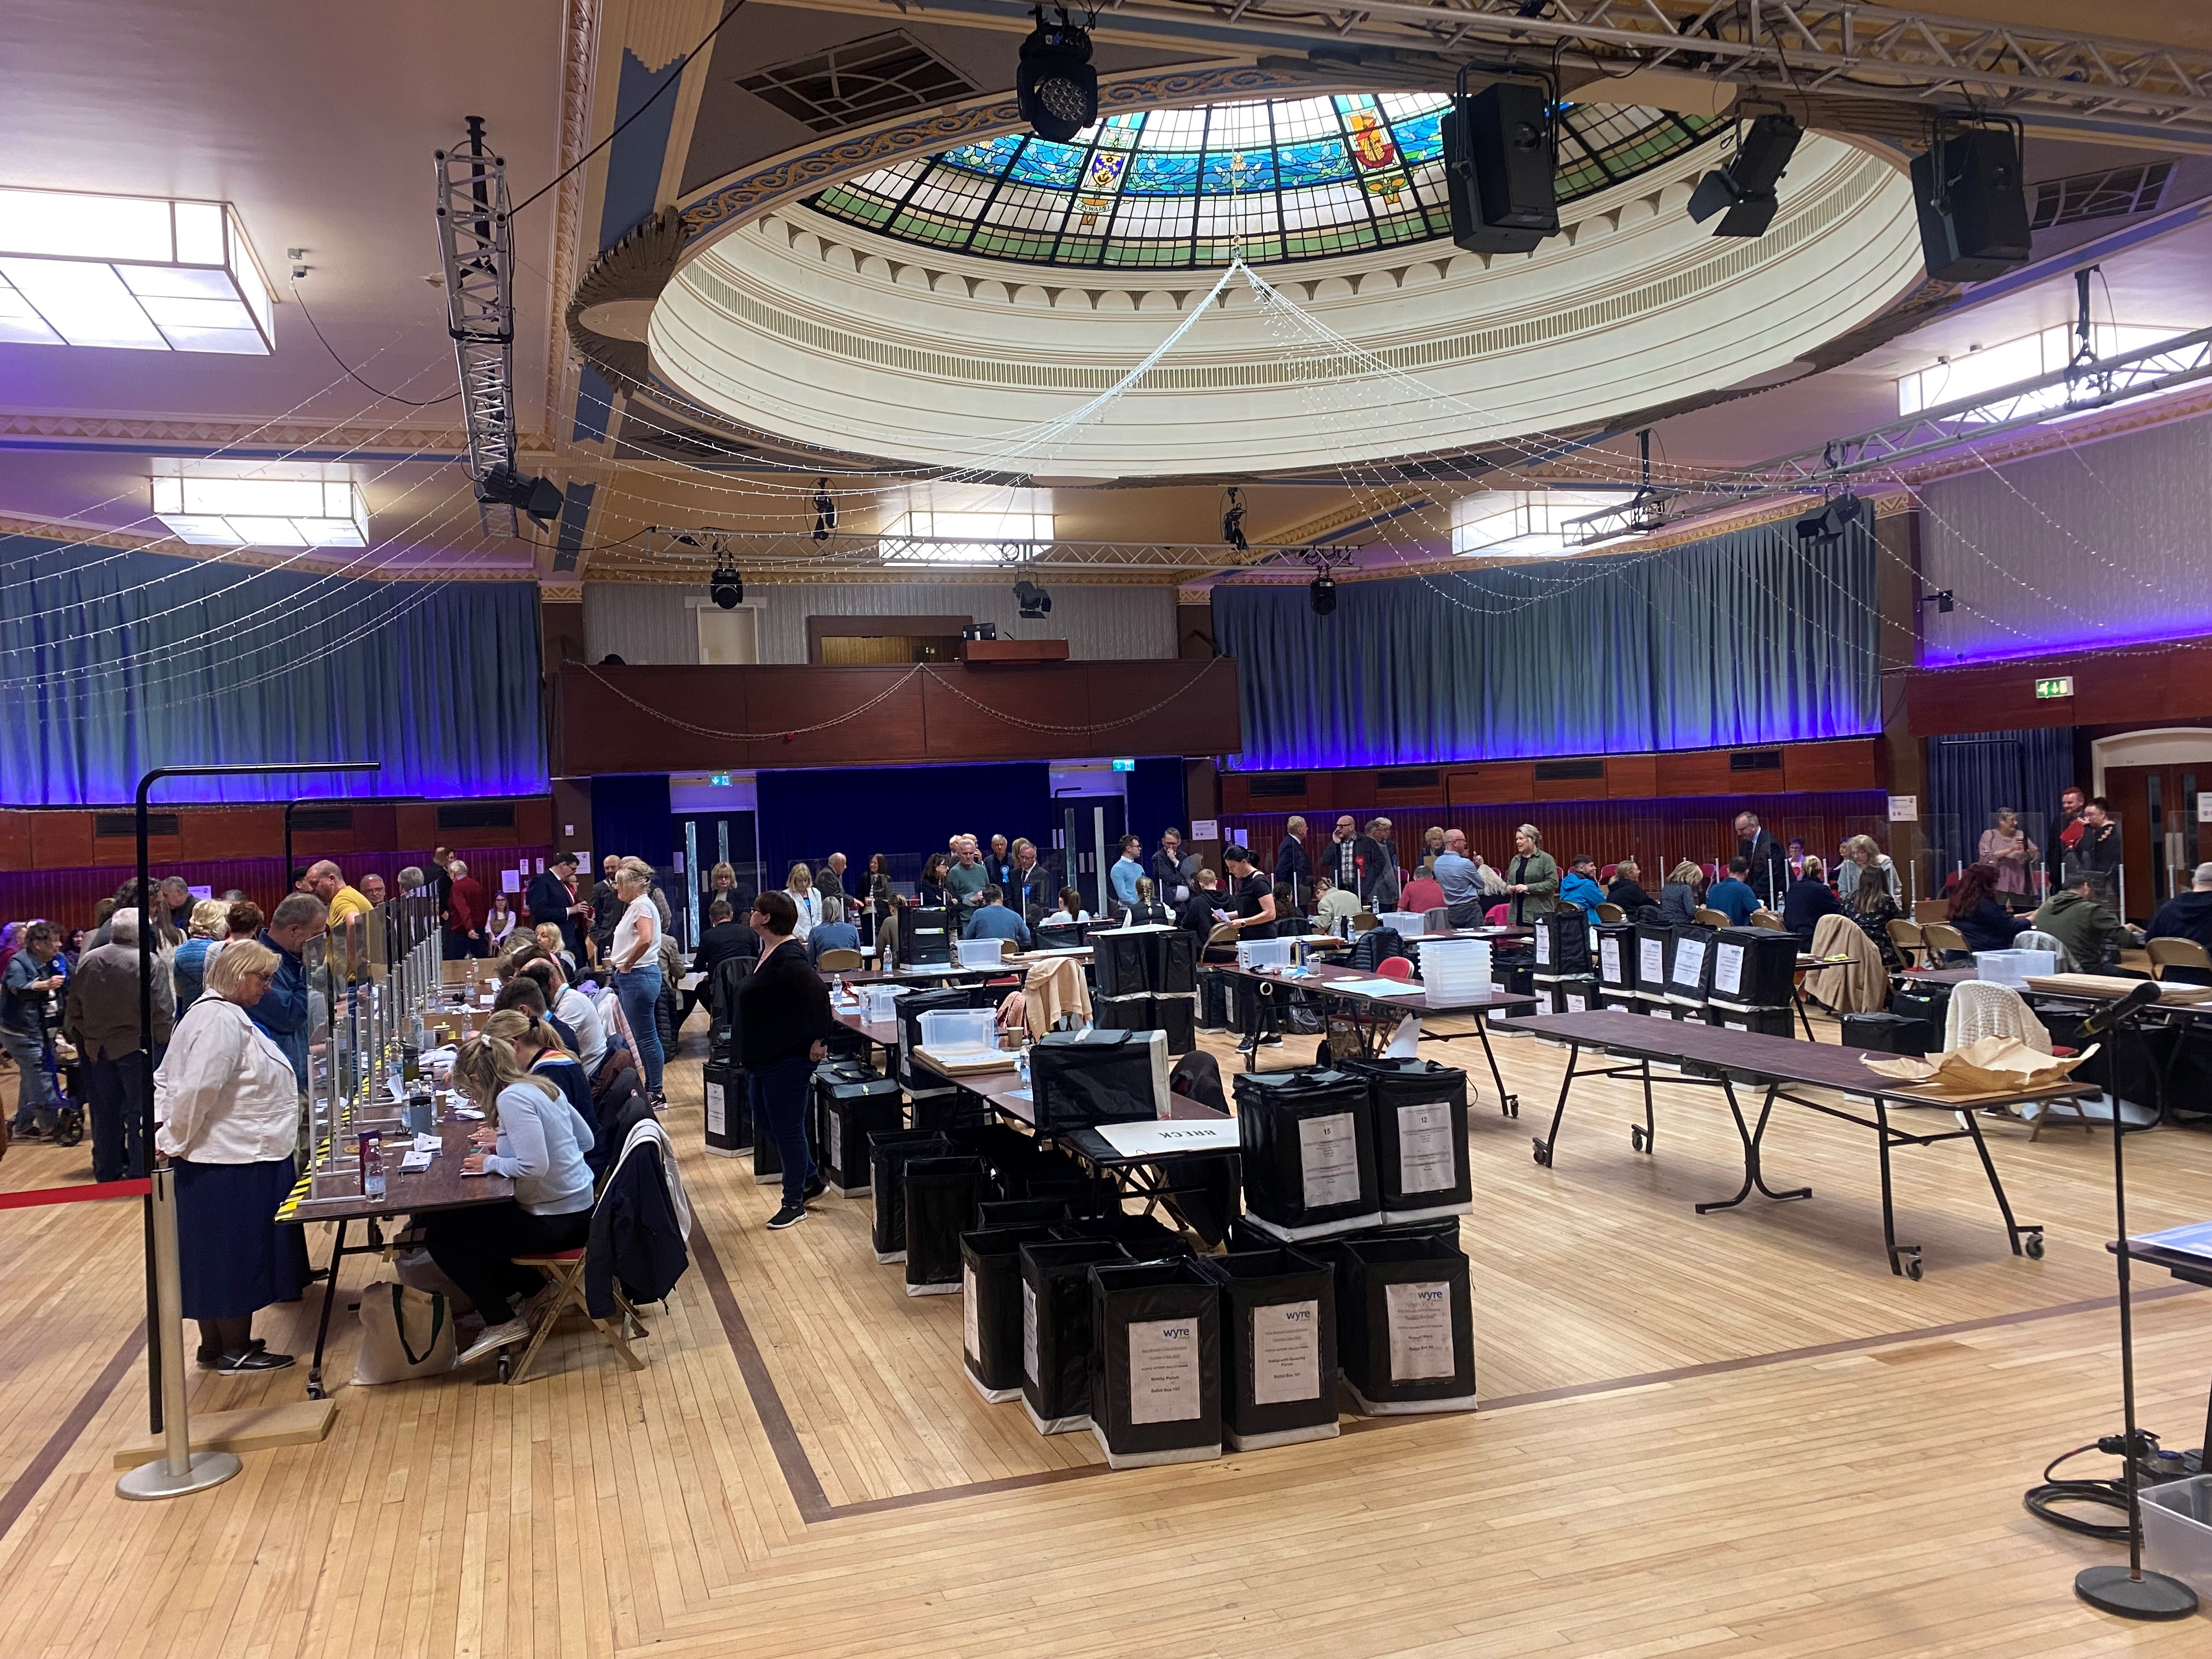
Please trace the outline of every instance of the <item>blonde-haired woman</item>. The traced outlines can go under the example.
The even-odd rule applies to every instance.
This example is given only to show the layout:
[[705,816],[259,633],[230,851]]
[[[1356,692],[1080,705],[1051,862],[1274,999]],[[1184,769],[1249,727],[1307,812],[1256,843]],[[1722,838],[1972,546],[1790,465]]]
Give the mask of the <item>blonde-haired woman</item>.
[[823,918],[822,894],[813,885],[811,869],[805,862],[793,864],[788,874],[786,891],[792,899],[797,912],[797,921],[793,937],[803,943]]
[[499,1175],[513,1182],[513,1197],[498,1202],[434,1212],[425,1218],[426,1245],[437,1266],[471,1298],[484,1322],[484,1330],[459,1360],[470,1364],[528,1336],[529,1322],[514,1310],[514,1298],[532,1297],[544,1287],[541,1273],[512,1265],[515,1255],[555,1253],[584,1245],[590,1230],[593,1182],[571,1120],[571,1109],[556,1083],[525,1070],[509,1038],[484,1033],[464,1041],[453,1069],[456,1088],[486,1114],[487,1122],[471,1137],[481,1150],[464,1160],[463,1175]]
[[188,920],[188,937],[177,951],[172,963],[178,1014],[181,1017],[203,994],[204,973],[210,952],[219,949],[228,933],[228,906],[221,901],[207,899],[196,902]]
[[1507,892],[1511,896],[1510,921],[1519,927],[1556,908],[1560,878],[1555,860],[1540,848],[1540,833],[1534,824],[1524,823],[1515,831],[1515,856],[1509,861],[1505,875]]
[[289,1059],[246,1012],[264,996],[279,964],[277,953],[255,940],[231,942],[207,960],[203,994],[177,1025],[155,1077],[156,1150],[169,1162],[175,1181],[183,1313],[200,1323],[199,1366],[232,1376],[291,1366],[292,1356],[269,1352],[251,1334],[253,1314],[273,1303],[295,1299],[301,1293],[303,1256],[297,1229],[278,1227],[273,1218],[295,1183],[299,1087]]
[[656,1108],[665,1103],[663,1080],[664,1052],[659,1039],[656,1009],[664,983],[659,953],[660,924],[658,912],[649,897],[652,869],[634,859],[623,860],[616,873],[617,896],[623,908],[614,929],[608,958],[614,973],[614,987],[643,1076],[647,1092]]

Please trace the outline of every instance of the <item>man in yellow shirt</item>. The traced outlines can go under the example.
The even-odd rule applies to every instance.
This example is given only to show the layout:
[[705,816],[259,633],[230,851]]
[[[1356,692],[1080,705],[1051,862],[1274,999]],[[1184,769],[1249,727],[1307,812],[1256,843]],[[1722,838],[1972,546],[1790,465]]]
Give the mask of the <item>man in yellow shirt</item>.
[[327,906],[333,954],[343,965],[343,976],[349,981],[360,978],[366,969],[367,932],[372,907],[367,896],[346,882],[337,863],[323,860],[308,869],[309,890]]

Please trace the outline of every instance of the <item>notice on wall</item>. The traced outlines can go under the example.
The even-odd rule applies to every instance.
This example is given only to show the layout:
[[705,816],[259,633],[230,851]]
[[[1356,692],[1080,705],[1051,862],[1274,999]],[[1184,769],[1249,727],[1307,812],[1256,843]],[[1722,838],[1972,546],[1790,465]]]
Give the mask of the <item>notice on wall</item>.
[[1644,986],[1656,988],[1663,983],[1665,977],[1665,953],[1663,939],[1645,938],[1640,940],[1639,963],[1639,983]]
[[1251,1322],[1251,1375],[1254,1401],[1257,1406],[1317,1399],[1322,1390],[1317,1301],[1309,1300],[1263,1305],[1254,1310]]
[[1681,937],[1677,939],[1672,979],[1674,983],[1695,987],[1701,982],[1706,941],[1689,937]]
[[522,890],[522,884],[520,877],[517,872],[513,870],[501,870],[501,891],[509,895],[520,894]]
[[1038,1310],[1036,1290],[1025,1279],[1023,1284],[1023,1327],[1024,1366],[1025,1377],[1033,1383],[1040,1382],[1038,1351]]
[[1917,795],[1892,795],[1887,797],[1887,821],[1893,823],[1917,823],[1918,819]]
[[1405,1382],[1453,1377],[1456,1371],[1453,1347],[1449,1287],[1445,1282],[1389,1284],[1385,1286],[1390,1371],[1393,1382]]
[[1715,962],[1714,987],[1716,992],[1723,995],[1735,995],[1741,989],[1745,947],[1739,944],[1722,943],[1717,947]]
[[1309,1209],[1358,1202],[1362,1197],[1358,1160],[1358,1144],[1353,1115],[1347,1112],[1301,1120],[1298,1127],[1304,1206]]
[[963,1261],[962,1285],[964,1352],[969,1358],[980,1363],[980,1322],[976,1283],[973,1266]]
[[1623,981],[1619,937],[1608,936],[1600,939],[1600,957],[1601,975],[1606,983],[1618,985]]
[[1198,1325],[1194,1317],[1166,1322],[1129,1322],[1127,1328],[1130,1419],[1133,1425],[1186,1421],[1203,1415]]
[[1410,1194],[1443,1190],[1456,1185],[1456,1173],[1451,1108],[1443,1102],[1397,1107],[1401,1192]]
[[725,1085],[708,1080],[705,1085],[705,1112],[707,1130],[709,1134],[720,1135],[726,1133],[726,1115],[725,1103]]
[[1191,827],[1191,839],[1194,842],[1211,842],[1219,838],[1219,824],[1217,819],[1194,819]]

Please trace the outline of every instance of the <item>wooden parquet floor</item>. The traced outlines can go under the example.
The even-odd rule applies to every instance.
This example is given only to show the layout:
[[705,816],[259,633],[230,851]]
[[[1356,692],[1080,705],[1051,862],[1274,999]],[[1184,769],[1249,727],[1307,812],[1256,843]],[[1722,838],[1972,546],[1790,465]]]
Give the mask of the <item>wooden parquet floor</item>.
[[[775,1200],[743,1162],[700,1156],[697,1023],[670,1076],[675,1133],[700,1224],[693,1268],[643,1344],[647,1370],[622,1370],[587,1333],[556,1339],[539,1378],[509,1389],[484,1370],[389,1389],[343,1388],[327,1443],[252,1455],[240,1478],[192,1499],[131,1505],[112,1496],[112,1448],[144,1424],[138,1207],[133,1203],[0,1212],[0,1655],[8,1659],[368,1659],[368,1656],[1568,1656],[2203,1655],[2207,1626],[2126,1627],[2075,1602],[2071,1574],[2115,1549],[2048,1529],[2019,1504],[2048,1457],[2118,1426],[2107,1138],[1994,1126],[1995,1155],[2019,1215],[2049,1229],[2045,1261],[2013,1258],[1968,1144],[1899,1152],[1899,1233],[1926,1248],[1927,1278],[1911,1284],[1886,1269],[1870,1135],[1784,1105],[1767,1142],[1769,1179],[1817,1195],[1698,1217],[1691,1205],[1735,1190],[1738,1143],[1713,1091],[1662,1088],[1656,1156],[1631,1150],[1641,1097],[1617,1081],[1578,1084],[1553,1168],[1532,1162],[1565,1052],[1523,1037],[1497,1045],[1524,1115],[1503,1119],[1474,1044],[1435,1052],[1470,1066],[1477,1209],[1461,1231],[1473,1264],[1481,1413],[1352,1425],[1342,1439],[1166,1469],[1106,1472],[1088,1436],[1036,1437],[1018,1405],[985,1406],[960,1375],[957,1297],[911,1297],[867,1249],[868,1205],[830,1199],[792,1233],[762,1231]],[[2142,1420],[2179,1446],[2200,1440],[2212,1363],[2212,1299],[2149,1276],[2137,1312]],[[2130,1140],[2132,1219],[2140,1231],[2212,1212],[2212,1136],[2163,1130]],[[0,1191],[89,1178],[87,1152],[27,1146],[0,1164]],[[300,1396],[304,1369],[263,1380],[193,1377],[196,1410]],[[273,1346],[307,1354],[318,1301],[264,1317]],[[351,1319],[340,1310],[331,1376],[350,1374]]]

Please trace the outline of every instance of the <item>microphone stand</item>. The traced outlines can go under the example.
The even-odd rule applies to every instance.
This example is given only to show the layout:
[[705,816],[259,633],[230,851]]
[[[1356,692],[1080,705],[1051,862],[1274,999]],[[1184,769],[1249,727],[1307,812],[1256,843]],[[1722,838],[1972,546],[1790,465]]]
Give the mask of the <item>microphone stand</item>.
[[[2082,1569],[2074,1581],[2076,1596],[2099,1611],[2136,1620],[2176,1620],[2197,1613],[2199,1600],[2191,1587],[2169,1576],[2143,1570],[2138,1485],[2139,1437],[2136,1421],[2132,1348],[2131,1260],[2124,1194],[2124,1127],[2117,1087],[2112,1091],[2119,1321],[2124,1432],[2124,1476],[2127,1500],[2129,1556],[2127,1567],[2104,1564]],[[2083,1038],[2118,1033],[2138,1019],[2160,994],[2155,984],[2148,982],[2088,1018],[2082,1029]]]

